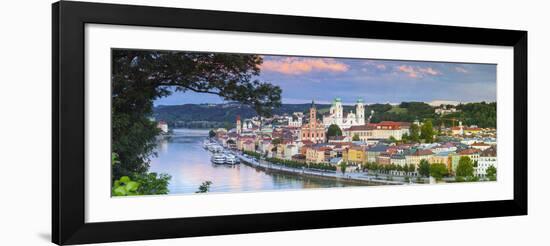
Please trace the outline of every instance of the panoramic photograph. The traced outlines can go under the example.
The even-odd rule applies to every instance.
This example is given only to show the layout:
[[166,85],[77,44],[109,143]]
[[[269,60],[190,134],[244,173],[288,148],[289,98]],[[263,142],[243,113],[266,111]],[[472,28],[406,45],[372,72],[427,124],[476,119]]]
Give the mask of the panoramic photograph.
[[111,49],[111,196],[167,195],[192,195],[219,193],[256,192],[369,186],[432,185],[471,182],[497,182],[497,140],[496,65],[437,61],[385,60],[378,59],[322,57],[127,49]]

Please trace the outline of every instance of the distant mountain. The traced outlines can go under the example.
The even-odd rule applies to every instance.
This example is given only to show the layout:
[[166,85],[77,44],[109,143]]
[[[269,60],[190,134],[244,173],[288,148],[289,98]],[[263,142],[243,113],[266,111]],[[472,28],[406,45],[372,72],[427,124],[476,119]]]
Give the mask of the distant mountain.
[[[382,121],[399,121],[412,122],[416,120],[424,120],[429,119],[433,121],[434,125],[448,124],[448,119],[441,118],[452,118],[463,122],[468,125],[477,125],[481,127],[496,127],[496,103],[471,103],[461,104],[457,106],[458,112],[442,116],[438,115],[434,113],[434,107],[424,102],[403,102],[398,105],[384,104],[371,104],[365,106],[365,117],[369,118],[372,112],[373,114],[369,121],[374,123]],[[154,107],[153,112],[153,116],[158,120],[165,120],[170,126],[193,128],[212,128],[223,127],[230,128],[234,127],[235,120],[238,114],[244,119],[253,117],[257,115],[251,107],[235,103],[228,103],[226,104],[201,104],[167,105]],[[280,107],[274,110],[274,114],[281,115],[286,114],[290,115],[294,112],[302,112],[307,116],[311,103],[305,103],[303,104],[284,104]],[[316,104],[318,111],[318,117],[328,112],[330,107],[330,104]],[[344,112],[356,111],[354,106],[344,105]]]
[[[156,119],[165,121],[172,125],[178,122],[228,122],[233,123],[239,114],[242,118],[250,118],[257,115],[255,111],[251,107],[235,103],[230,103],[228,104],[195,104],[173,105],[168,106],[164,105],[157,106],[153,110],[153,114]],[[283,104],[280,108],[275,109],[273,113],[279,115],[286,114],[290,115],[294,112],[307,112],[312,104],[306,103],[304,104]],[[328,111],[330,105],[316,104],[319,111]]]

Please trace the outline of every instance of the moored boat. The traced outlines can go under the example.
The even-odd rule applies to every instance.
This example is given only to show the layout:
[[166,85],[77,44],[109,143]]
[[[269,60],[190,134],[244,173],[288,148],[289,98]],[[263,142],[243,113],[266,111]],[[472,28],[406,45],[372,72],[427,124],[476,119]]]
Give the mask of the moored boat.
[[226,161],[226,156],[222,154],[214,154],[213,156],[212,154],[211,161],[215,164],[224,164]]
[[239,160],[235,155],[231,154],[225,154],[225,163],[230,165],[234,165],[239,163]]

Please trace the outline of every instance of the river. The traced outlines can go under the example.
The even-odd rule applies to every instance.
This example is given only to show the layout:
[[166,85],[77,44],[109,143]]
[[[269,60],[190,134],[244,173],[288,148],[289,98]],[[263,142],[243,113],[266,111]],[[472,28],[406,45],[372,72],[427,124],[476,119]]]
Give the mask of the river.
[[201,184],[205,181],[211,181],[210,192],[244,192],[274,190],[291,189],[316,188],[343,187],[355,184],[343,183],[336,180],[332,180],[271,172],[267,172],[242,164],[232,166],[224,165],[217,165],[210,162],[211,153],[202,148],[203,140],[207,138],[209,130],[182,129],[174,129],[170,138],[159,141],[156,151],[158,156],[151,158],[150,169],[151,172],[166,173],[172,176],[169,186],[170,194],[191,194],[196,192]]

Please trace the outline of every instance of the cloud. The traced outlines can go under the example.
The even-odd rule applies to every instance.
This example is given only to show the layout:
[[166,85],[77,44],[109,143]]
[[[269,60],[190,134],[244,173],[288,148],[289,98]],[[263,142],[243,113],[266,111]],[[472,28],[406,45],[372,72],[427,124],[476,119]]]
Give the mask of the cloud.
[[260,68],[263,71],[267,71],[276,72],[289,75],[296,75],[318,71],[334,72],[335,73],[345,72],[349,70],[349,66],[345,63],[339,62],[334,59],[326,58],[293,58],[289,57],[282,59],[274,60],[270,60],[264,61]]
[[455,67],[455,71],[461,73],[469,73],[469,71],[462,67]]
[[397,67],[397,70],[400,72],[406,73],[408,77],[413,78],[418,78],[423,77],[426,75],[437,76],[442,74],[441,72],[434,69],[430,67],[415,67],[408,65],[402,65]]
[[[367,60],[362,63],[366,66],[369,66],[375,68],[379,70],[386,70],[386,65],[377,61],[369,60]],[[365,68],[364,67],[363,71],[367,71],[369,69]]]

